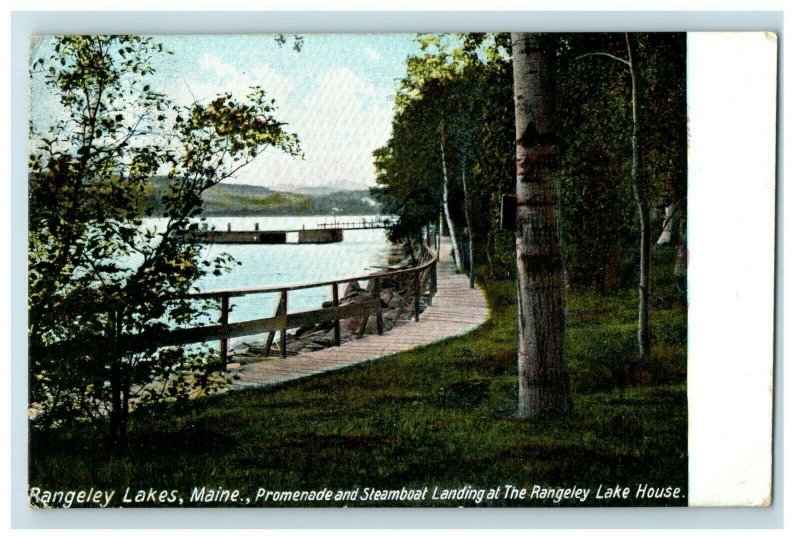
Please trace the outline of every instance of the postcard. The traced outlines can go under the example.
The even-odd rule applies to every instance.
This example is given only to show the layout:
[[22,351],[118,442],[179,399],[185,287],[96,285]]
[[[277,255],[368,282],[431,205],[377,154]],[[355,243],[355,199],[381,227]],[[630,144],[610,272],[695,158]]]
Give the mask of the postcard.
[[[31,37],[28,189],[28,504],[33,508],[206,507],[657,507],[770,505],[772,494],[772,324],[773,296],[774,224],[731,206],[743,202],[774,218],[777,37],[769,33],[494,33],[397,34],[44,35]],[[717,240],[731,235],[744,252],[714,250]],[[716,313],[746,313],[728,324],[714,324]]]

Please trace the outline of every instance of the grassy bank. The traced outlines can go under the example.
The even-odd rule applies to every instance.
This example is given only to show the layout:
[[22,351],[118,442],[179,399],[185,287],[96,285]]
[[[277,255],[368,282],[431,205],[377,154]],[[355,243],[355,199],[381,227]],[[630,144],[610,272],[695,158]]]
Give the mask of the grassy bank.
[[[568,300],[567,354],[574,397],[574,414],[557,422],[516,420],[515,283],[482,279],[492,310],[492,319],[470,335],[270,391],[239,392],[197,401],[180,411],[138,413],[131,420],[129,456],[110,460],[104,456],[101,440],[90,431],[64,431],[46,436],[32,434],[30,484],[49,488],[178,489],[187,504],[193,486],[225,487],[253,495],[260,486],[272,490],[380,488],[460,488],[467,484],[486,489],[509,484],[528,489],[534,486],[591,488],[593,494],[583,505],[685,505],[686,499],[595,499],[599,484],[678,486],[686,494],[687,477],[685,308],[678,304],[653,310],[654,365],[636,373],[637,386],[631,387],[622,375],[635,351],[636,292],[628,291],[611,296],[571,291]],[[553,500],[512,500],[483,501],[481,505],[554,505]],[[425,506],[474,506],[474,501],[427,501]],[[388,503],[357,502],[350,506],[383,505]],[[562,501],[557,505],[576,505],[580,502]]]

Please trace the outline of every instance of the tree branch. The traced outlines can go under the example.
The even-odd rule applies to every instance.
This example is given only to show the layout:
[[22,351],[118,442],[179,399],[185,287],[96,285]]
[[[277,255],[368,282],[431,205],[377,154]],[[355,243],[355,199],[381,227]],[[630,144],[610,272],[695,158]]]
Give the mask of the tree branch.
[[630,62],[609,53],[601,52],[594,52],[577,56],[576,60],[592,56],[603,56],[608,57],[621,63],[629,67],[630,69],[631,65]]

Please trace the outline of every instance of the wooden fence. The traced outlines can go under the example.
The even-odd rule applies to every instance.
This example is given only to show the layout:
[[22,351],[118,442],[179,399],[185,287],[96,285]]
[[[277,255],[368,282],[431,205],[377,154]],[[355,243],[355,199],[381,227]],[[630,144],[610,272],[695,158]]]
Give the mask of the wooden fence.
[[[229,340],[233,338],[266,333],[265,357],[268,353],[276,339],[280,355],[286,357],[287,330],[304,326],[328,322],[334,322],[334,345],[339,346],[341,341],[339,320],[357,317],[363,317],[359,332],[363,334],[369,317],[374,316],[378,333],[383,334],[383,309],[381,303],[382,280],[390,278],[398,280],[406,278],[411,280],[410,294],[406,296],[398,316],[413,302],[414,320],[419,321],[421,296],[427,283],[430,304],[436,291],[436,266],[438,256],[435,250],[425,246],[426,260],[414,268],[387,271],[332,280],[263,287],[228,289],[194,293],[190,297],[194,299],[216,299],[219,303],[221,315],[218,324],[176,329],[143,332],[135,335],[120,333],[113,338],[113,344],[107,343],[108,348],[121,355],[152,350],[157,348],[220,340],[220,362],[223,370],[226,366]],[[264,293],[277,293],[281,296],[273,316],[240,322],[229,322],[230,302],[231,298]],[[304,289],[330,287],[333,306],[313,310],[290,313],[290,292]],[[40,350],[31,350],[31,354],[59,354],[69,356],[89,354],[96,349],[96,344],[60,342]],[[369,299],[340,305],[338,285],[367,280],[368,284]]]
[[[341,344],[339,320],[357,317],[364,317],[358,333],[363,333],[369,316],[375,316],[378,335],[383,333],[383,309],[381,304],[382,280],[387,279],[411,279],[411,295],[406,299],[408,304],[413,297],[414,319],[419,320],[420,302],[426,283],[431,301],[436,289],[436,264],[439,256],[431,248],[426,248],[427,260],[413,268],[382,272],[331,280],[262,287],[219,290],[192,294],[193,299],[219,299],[221,318],[217,325],[170,331],[172,345],[220,339],[220,362],[225,363],[228,351],[228,339],[263,333],[268,333],[264,354],[268,355],[276,338],[280,356],[286,357],[287,330],[327,322],[333,322],[335,347]],[[231,298],[264,293],[280,293],[280,299],[272,317],[232,323],[228,319]],[[332,306],[314,310],[291,313],[288,308],[290,304],[290,292],[304,289],[330,287]],[[370,299],[339,305],[339,286],[353,282],[368,280],[367,289]]]

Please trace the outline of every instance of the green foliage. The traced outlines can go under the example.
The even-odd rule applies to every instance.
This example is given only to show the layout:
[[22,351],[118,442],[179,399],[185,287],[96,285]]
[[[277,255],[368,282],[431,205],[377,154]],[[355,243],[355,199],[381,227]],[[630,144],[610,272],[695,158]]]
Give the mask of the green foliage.
[[[29,287],[30,403],[35,415],[32,425],[45,427],[69,421],[93,420],[100,426],[110,425],[110,440],[116,445],[124,436],[128,405],[132,400],[175,399],[212,386],[211,364],[205,351],[156,350],[141,342],[141,354],[123,355],[114,349],[116,337],[183,324],[193,319],[202,306],[186,298],[196,280],[208,271],[222,272],[232,261],[224,254],[203,265],[198,264],[199,247],[178,240],[182,232],[197,226],[195,218],[201,211],[202,193],[240,169],[270,146],[294,155],[299,152],[297,137],[284,130],[284,124],[274,118],[275,105],[261,88],[253,88],[243,103],[224,93],[206,104],[195,103],[187,107],[176,106],[148,83],[153,56],[167,53],[161,45],[148,38],[133,36],[58,36],[51,40],[52,53],[33,62],[31,77],[43,77],[45,86],[57,96],[64,111],[42,132],[32,125],[29,167]],[[149,179],[159,173],[170,179],[160,195],[161,227],[143,228],[141,203],[151,188]],[[145,215],[153,216],[153,208],[145,208]]]
[[[508,34],[426,34],[419,38],[420,53],[408,59],[407,76],[397,92],[392,137],[387,145],[374,153],[380,191],[375,194],[386,210],[402,216],[391,238],[404,238],[437,221],[437,194],[441,193],[441,158],[437,147],[442,128],[447,142],[447,162],[451,176],[449,200],[456,228],[465,228],[464,210],[468,207],[481,261],[490,261],[498,274],[507,275],[514,271],[514,236],[499,229],[500,197],[515,190],[514,108]],[[635,279],[638,225],[630,177],[630,83],[625,66],[595,52],[627,57],[624,38],[620,33],[560,34],[557,71],[561,148],[561,212],[569,283],[574,286],[609,292],[628,286]],[[640,83],[641,137],[649,198],[657,209],[675,201],[685,210],[686,169],[685,64],[685,37],[681,34],[633,34]],[[463,170],[467,193],[460,188]]]
[[511,236],[500,233],[495,222],[501,194],[514,188],[514,140],[512,76],[508,52],[508,34],[455,34],[451,35],[424,35],[419,38],[420,52],[407,60],[407,74],[397,93],[392,135],[387,145],[375,151],[378,188],[375,195],[385,210],[398,215],[400,219],[391,234],[391,238],[414,236],[426,225],[437,224],[441,206],[443,178],[441,148],[443,140],[449,177],[448,203],[456,230],[451,236],[461,242],[468,214],[473,237],[499,263],[507,262]]
[[382,213],[398,216],[397,224],[389,230],[389,240],[396,241],[418,237],[423,226],[438,219],[441,201],[441,177],[439,169],[432,169],[431,164],[436,163],[435,158],[436,147],[428,143],[437,135],[425,118],[425,111],[415,103],[406,109],[405,115],[394,120],[392,137],[388,145],[375,151],[376,181],[380,187],[371,189],[371,194],[381,205]]
[[[563,34],[560,41],[558,74],[559,113],[562,119],[562,206],[563,228],[567,250],[567,270],[572,284],[608,292],[630,283],[634,276],[638,227],[630,177],[631,164],[630,133],[631,128],[630,81],[626,66],[602,54],[609,54],[625,59],[628,55],[622,34]],[[639,77],[640,135],[648,199],[659,209],[674,201],[685,209],[686,164],[685,35],[661,33],[657,34],[631,34]],[[653,230],[660,233],[660,222],[656,222]]]

